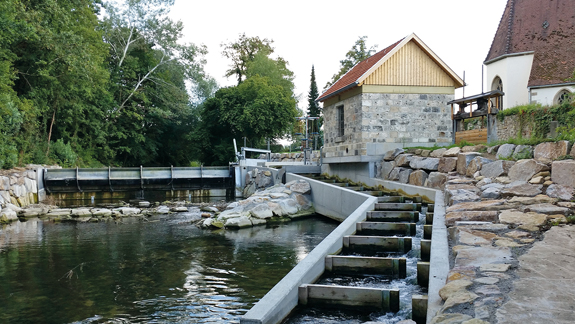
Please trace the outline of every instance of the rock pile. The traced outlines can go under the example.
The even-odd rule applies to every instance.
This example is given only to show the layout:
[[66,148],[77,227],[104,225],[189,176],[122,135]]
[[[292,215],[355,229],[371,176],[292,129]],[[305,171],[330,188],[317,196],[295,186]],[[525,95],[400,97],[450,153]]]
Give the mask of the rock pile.
[[203,210],[209,213],[209,217],[203,221],[202,226],[206,228],[240,228],[266,224],[267,222],[282,219],[291,219],[310,215],[315,213],[310,197],[311,188],[308,182],[304,180],[292,181],[284,185],[280,184],[275,185],[264,190],[257,191],[247,199],[229,204],[226,210],[221,213],[214,211]]
[[245,186],[242,193],[244,198],[248,198],[256,192],[256,190],[265,188],[270,186],[274,184],[274,181],[272,177],[272,172],[265,170],[260,170],[256,168],[247,172],[245,182]]
[[128,205],[111,208],[90,207],[70,208],[60,208],[56,206],[44,205],[28,205],[24,209],[12,204],[6,204],[1,213],[0,222],[4,222],[16,220],[19,218],[24,219],[36,217],[41,218],[46,218],[56,221],[98,222],[123,217],[139,217],[150,216],[158,214],[166,214],[174,212],[188,212],[188,207],[183,205],[178,205],[170,207],[163,205],[157,207],[147,208],[143,206],[150,206],[149,202],[139,202],[137,207]]

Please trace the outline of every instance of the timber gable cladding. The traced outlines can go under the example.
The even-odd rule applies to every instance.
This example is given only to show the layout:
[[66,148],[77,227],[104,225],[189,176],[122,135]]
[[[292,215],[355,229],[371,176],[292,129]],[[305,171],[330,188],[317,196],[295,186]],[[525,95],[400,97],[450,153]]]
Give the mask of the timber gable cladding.
[[452,87],[456,87],[455,81],[439,66],[434,62],[432,58],[428,55],[417,45],[415,41],[411,40],[401,48],[371,74],[366,78],[363,84],[368,85],[388,85],[411,86],[419,86]]
[[[324,158],[359,155],[379,155],[392,148],[406,146],[425,146],[451,144],[451,120],[447,102],[453,99],[455,89],[463,86],[463,80],[458,76],[414,34],[413,34],[359,63],[319,97],[318,101],[324,102],[324,129],[325,141]],[[341,136],[341,125],[338,110],[343,104],[345,108],[344,136]]]

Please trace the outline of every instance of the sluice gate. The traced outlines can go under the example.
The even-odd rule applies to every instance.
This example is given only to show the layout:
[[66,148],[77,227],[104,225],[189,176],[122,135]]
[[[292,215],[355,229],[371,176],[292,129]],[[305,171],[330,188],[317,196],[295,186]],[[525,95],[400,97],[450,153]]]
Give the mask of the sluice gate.
[[45,189],[49,194],[60,193],[105,192],[150,191],[170,191],[226,189],[226,196],[234,197],[235,188],[235,169],[231,167],[150,167],[128,168],[87,168],[65,169],[45,169],[43,180]]

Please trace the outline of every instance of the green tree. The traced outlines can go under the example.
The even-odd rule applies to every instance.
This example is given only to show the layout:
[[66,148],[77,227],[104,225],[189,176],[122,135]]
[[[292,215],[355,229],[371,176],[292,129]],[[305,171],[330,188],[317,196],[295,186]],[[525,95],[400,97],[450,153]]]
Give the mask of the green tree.
[[228,77],[235,75],[238,81],[238,85],[242,82],[248,68],[249,63],[254,60],[257,53],[262,53],[266,56],[268,56],[274,52],[274,48],[271,45],[274,40],[262,39],[258,37],[248,37],[244,34],[240,34],[239,39],[233,42],[227,43],[222,43],[220,47],[223,47],[222,55],[232,61],[230,68],[226,72],[225,76]]
[[[21,28],[18,37],[13,38],[9,48],[13,55],[12,68],[15,76],[13,88],[21,101],[28,100],[32,103],[27,111],[21,109],[23,121],[17,136],[21,163],[32,162],[44,162],[49,153],[49,143],[56,139],[62,139],[70,144],[75,151],[82,151],[89,147],[97,147],[103,137],[101,108],[98,102],[107,96],[106,89],[108,74],[105,63],[108,53],[108,45],[103,42],[97,15],[100,9],[96,2],[89,0],[48,0],[28,1],[11,1],[16,10]],[[42,159],[40,151],[45,155]]]
[[375,53],[378,45],[374,45],[368,49],[366,43],[367,36],[363,36],[358,38],[358,39],[352,47],[346,54],[346,58],[340,61],[340,69],[325,86],[324,89],[325,90],[331,86],[344,75],[354,66],[358,63],[366,59]]
[[315,136],[319,136],[318,145],[321,146],[323,141],[322,134],[320,129],[322,125],[323,117],[322,119],[321,109],[316,101],[319,96],[319,93],[316,81],[315,73],[315,69],[313,65],[312,66],[311,76],[310,83],[310,89],[308,93],[308,115],[314,117],[321,117],[308,125],[308,129],[309,133],[319,133]]
[[208,99],[204,104],[201,116],[201,125],[194,138],[200,144],[199,151],[202,162],[211,165],[222,165],[232,161],[234,157],[233,146],[233,139],[240,140],[243,136],[259,142],[266,138],[273,140],[279,139],[289,132],[297,114],[295,99],[280,86],[272,83],[269,77],[256,75],[247,79],[238,86],[219,89],[213,98]]
[[259,52],[254,56],[253,60],[247,63],[247,68],[244,75],[248,78],[258,75],[264,77],[268,77],[272,84],[281,86],[290,96],[294,96],[293,92],[295,87],[293,82],[294,78],[294,73],[287,67],[289,63],[282,58],[273,59],[263,52]]
[[[129,0],[123,5],[113,2],[106,3],[107,15],[103,22],[104,38],[110,45],[110,70],[111,76],[110,91],[113,96],[113,102],[110,109],[106,111],[106,128],[109,135],[107,158],[122,165],[157,165],[162,164],[187,165],[192,158],[178,152],[189,147],[190,143],[185,141],[190,135],[180,127],[189,124],[194,116],[192,102],[197,105],[214,93],[217,86],[216,82],[204,72],[206,46],[180,43],[184,24],[170,20],[167,15],[174,0]],[[185,81],[190,81],[192,97],[188,96]]]

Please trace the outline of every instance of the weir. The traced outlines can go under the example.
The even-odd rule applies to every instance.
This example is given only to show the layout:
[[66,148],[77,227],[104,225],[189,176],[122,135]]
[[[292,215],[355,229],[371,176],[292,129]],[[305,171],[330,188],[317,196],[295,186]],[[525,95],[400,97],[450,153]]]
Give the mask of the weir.
[[[43,179],[44,187],[49,194],[72,193],[99,193],[159,191],[197,191],[218,190],[222,191],[224,197],[233,199],[235,195],[235,169],[231,167],[150,167],[128,168],[109,168],[102,168],[50,169],[45,169]],[[82,194],[77,196],[81,198]]]

